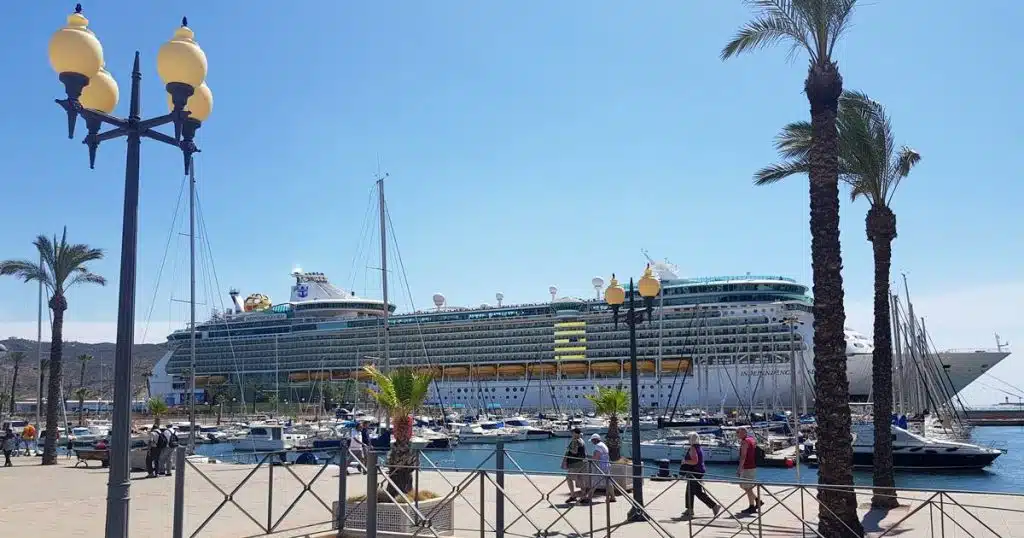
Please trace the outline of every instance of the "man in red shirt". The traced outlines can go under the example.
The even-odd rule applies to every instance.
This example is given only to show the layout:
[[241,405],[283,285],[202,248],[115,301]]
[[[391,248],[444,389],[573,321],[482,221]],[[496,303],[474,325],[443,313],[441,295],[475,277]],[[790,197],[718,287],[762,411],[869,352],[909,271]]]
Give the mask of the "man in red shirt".
[[749,503],[748,508],[744,509],[740,514],[754,514],[762,504],[757,493],[756,474],[756,441],[753,436],[749,436],[745,427],[739,427],[736,432],[740,447],[739,465],[737,471],[737,476],[741,479],[740,486],[745,492]]

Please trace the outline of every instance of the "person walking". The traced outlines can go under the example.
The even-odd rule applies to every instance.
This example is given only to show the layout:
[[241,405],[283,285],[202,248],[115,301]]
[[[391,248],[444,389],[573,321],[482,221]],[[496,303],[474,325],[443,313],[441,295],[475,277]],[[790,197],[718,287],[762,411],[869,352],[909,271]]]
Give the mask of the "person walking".
[[159,458],[160,463],[159,468],[163,476],[171,476],[171,471],[173,467],[173,455],[176,449],[180,445],[179,440],[176,434],[172,428],[161,428],[161,435],[165,437],[165,447],[161,450]]
[[37,432],[35,426],[30,423],[26,425],[22,433],[22,439],[24,443],[25,451],[26,455],[34,455],[37,450],[36,436]]
[[592,460],[597,469],[592,473],[586,501],[591,501],[596,490],[600,484],[604,489],[607,502],[616,502],[615,493],[615,487],[610,474],[610,456],[608,447],[601,439],[600,434],[594,433],[590,438],[592,444],[594,448],[592,455]]
[[742,510],[739,514],[753,514],[761,507],[762,503],[756,490],[757,486],[756,480],[757,476],[756,455],[757,446],[754,437],[749,435],[745,427],[739,427],[735,433],[740,445],[740,455],[737,475],[741,480],[739,485],[746,495],[749,505],[746,509]]
[[[567,471],[567,482],[570,495],[567,502],[572,503],[584,496],[588,488],[589,481],[585,474],[588,464],[586,460],[587,457],[585,447],[581,437],[581,430],[575,427],[572,431],[572,436],[565,453],[562,462],[562,468]],[[577,487],[580,490],[578,495],[576,491]]]
[[10,427],[7,427],[2,438],[0,441],[0,450],[2,450],[4,457],[4,467],[12,467],[11,456],[17,445],[17,439]]
[[689,447],[681,465],[681,476],[687,480],[685,496],[685,510],[681,518],[687,520],[693,518],[694,498],[698,498],[712,510],[714,516],[718,515],[720,508],[705,490],[700,480],[706,472],[703,449],[700,443],[700,436],[695,432],[690,432],[689,437]]

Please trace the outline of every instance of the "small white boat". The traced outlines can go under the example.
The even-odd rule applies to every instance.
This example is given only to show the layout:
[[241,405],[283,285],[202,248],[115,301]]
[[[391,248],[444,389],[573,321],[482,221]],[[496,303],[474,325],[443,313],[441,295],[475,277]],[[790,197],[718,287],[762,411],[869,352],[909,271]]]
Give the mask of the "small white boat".
[[449,423],[449,427],[458,433],[460,443],[465,444],[495,444],[499,442],[508,442],[523,441],[527,439],[527,433],[523,431],[510,430],[502,427],[498,427],[497,423],[488,421],[473,424]]
[[[681,462],[689,449],[689,434],[666,436],[659,439],[641,442],[641,457],[645,460],[659,460],[666,459],[672,462]],[[704,454],[704,462],[709,463],[739,463],[739,448],[738,443],[724,440],[713,435],[700,434],[701,444]]]
[[286,432],[284,426],[265,424],[263,425],[252,425],[244,436],[233,438],[229,440],[235,451],[277,451],[290,449],[307,437],[305,435]]

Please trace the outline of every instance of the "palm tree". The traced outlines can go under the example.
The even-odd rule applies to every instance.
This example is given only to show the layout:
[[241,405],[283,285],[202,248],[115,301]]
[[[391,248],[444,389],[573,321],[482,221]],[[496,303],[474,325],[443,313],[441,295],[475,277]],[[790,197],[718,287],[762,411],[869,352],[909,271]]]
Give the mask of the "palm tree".
[[[864,198],[871,204],[866,219],[866,236],[873,246],[874,262],[874,321],[873,382],[874,450],[873,481],[875,488],[872,505],[881,508],[891,508],[898,504],[895,496],[890,421],[893,406],[891,321],[889,300],[890,290],[891,243],[897,235],[895,215],[889,205],[900,183],[920,160],[920,154],[905,146],[897,150],[890,120],[883,106],[862,93],[847,91],[841,96],[838,120],[840,178],[851,187],[851,199]],[[757,172],[755,179],[758,184],[769,184],[793,174],[805,173],[809,170],[808,159],[811,143],[811,125],[807,122],[795,122],[786,126],[777,138],[776,146],[787,161],[769,166]]]
[[150,398],[147,402],[147,408],[149,412],[154,418],[154,427],[158,427],[160,425],[161,417],[167,414],[169,410],[167,403],[163,400],[158,398]]
[[82,426],[84,422],[84,409],[85,405],[84,403],[87,398],[91,397],[91,391],[84,387],[80,387],[71,393],[78,401],[78,425]]
[[39,282],[46,288],[50,297],[49,306],[52,312],[51,343],[49,370],[50,379],[47,392],[46,433],[42,462],[43,466],[56,464],[56,436],[58,425],[58,406],[62,400],[60,396],[62,377],[62,335],[64,314],[68,306],[66,294],[71,288],[79,284],[92,284],[105,285],[106,279],[89,271],[86,265],[90,262],[102,259],[104,255],[103,251],[84,244],[71,244],[67,242],[66,226],[58,243],[56,236],[52,240],[40,234],[34,242],[43,263],[28,260],[10,260],[0,262],[0,275],[12,275],[26,282]]
[[389,477],[394,487],[389,487],[392,495],[409,493],[413,487],[413,470],[419,466],[419,454],[411,449],[411,442],[413,421],[410,415],[422,406],[427,396],[432,378],[429,374],[422,374],[411,368],[399,368],[384,374],[371,365],[364,368],[378,389],[369,391],[370,396],[376,401],[378,405],[386,410],[391,418],[394,441],[394,445],[389,452],[387,464],[389,472]]
[[[7,354],[8,359],[13,363],[13,372],[11,385],[9,413],[13,416],[16,410],[17,381],[20,367],[25,358],[25,353],[20,351],[12,351]],[[2,401],[0,401],[0,405],[2,405]]]
[[83,354],[78,356],[78,361],[79,359],[81,367],[80,370],[80,380],[79,387],[84,389],[85,385],[85,373],[86,365],[89,361],[93,360],[93,356],[87,354]]
[[596,414],[607,417],[609,421],[608,431],[606,435],[610,461],[615,462],[621,458],[621,441],[619,423],[619,416],[628,414],[630,405],[630,393],[620,387],[598,387],[596,393],[585,395],[594,405]]
[[[750,51],[787,41],[793,51],[804,50],[809,56],[808,74],[804,86],[811,112],[811,147],[808,153],[811,245],[813,280],[815,406],[819,434],[819,484],[835,486],[852,486],[852,442],[844,332],[845,318],[839,226],[839,153],[836,121],[843,82],[833,55],[836,44],[849,25],[856,0],[747,0],[758,12],[755,19],[747,23],[721,51],[722,60]],[[819,509],[819,531],[827,537],[850,533],[863,536],[863,528],[857,515],[856,493],[847,487],[818,488],[817,498],[824,508]]]

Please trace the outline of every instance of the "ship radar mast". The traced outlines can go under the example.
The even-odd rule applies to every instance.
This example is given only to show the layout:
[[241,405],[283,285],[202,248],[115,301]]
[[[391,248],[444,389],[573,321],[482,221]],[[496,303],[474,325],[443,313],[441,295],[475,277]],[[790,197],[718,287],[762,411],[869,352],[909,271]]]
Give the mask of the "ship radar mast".
[[437,311],[440,311],[445,304],[446,300],[445,296],[440,293],[435,293],[433,296],[433,303]]
[[596,295],[596,299],[601,300],[601,291],[604,285],[604,280],[600,277],[594,277],[591,282],[591,283],[595,290]]
[[500,308],[502,306],[502,302],[504,298],[504,294],[501,292],[497,292],[495,296],[497,302],[497,306]]
[[552,302],[554,302],[558,291],[558,288],[553,285],[548,288],[548,289]]

